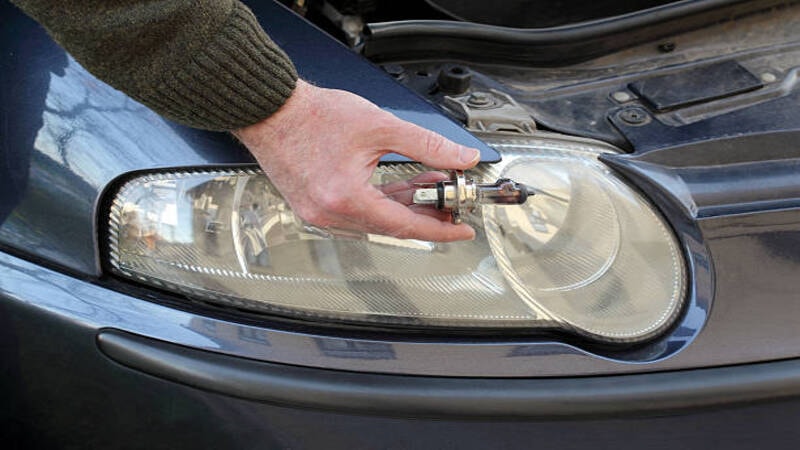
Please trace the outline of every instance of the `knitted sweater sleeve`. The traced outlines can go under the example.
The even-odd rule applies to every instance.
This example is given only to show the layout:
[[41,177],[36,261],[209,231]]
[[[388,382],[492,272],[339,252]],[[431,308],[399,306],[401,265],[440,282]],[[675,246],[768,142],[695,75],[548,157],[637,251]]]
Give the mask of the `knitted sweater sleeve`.
[[83,66],[99,78],[166,117],[193,127],[214,130],[231,130],[253,124],[267,117],[280,108],[294,89],[297,76],[294,66],[286,55],[265,33],[250,10],[237,0],[11,0],[45,27],[54,39],[60,44]]

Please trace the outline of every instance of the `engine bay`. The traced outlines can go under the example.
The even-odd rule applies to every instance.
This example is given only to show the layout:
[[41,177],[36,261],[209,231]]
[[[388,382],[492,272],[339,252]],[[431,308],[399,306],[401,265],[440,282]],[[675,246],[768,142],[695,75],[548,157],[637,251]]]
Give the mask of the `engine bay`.
[[[492,14],[477,2],[431,1],[404,2],[401,6],[390,1],[336,1],[293,2],[295,9],[359,53],[381,66],[391,77],[433,103],[473,133],[532,134],[537,129],[602,140],[629,152],[667,147],[740,133],[742,124],[758,123],[758,131],[782,130],[791,124],[797,114],[776,113],[771,103],[794,95],[797,68],[800,62],[800,8],[789,2],[638,2],[634,12],[625,2],[596,2],[590,8],[583,2],[559,2],[559,21],[549,20],[545,9],[535,1],[509,2],[502,14]],[[527,23],[500,20],[501,15],[524,6],[538,19],[521,18]],[[693,3],[695,10],[686,10],[686,3]],[[496,24],[526,27],[513,28]]]

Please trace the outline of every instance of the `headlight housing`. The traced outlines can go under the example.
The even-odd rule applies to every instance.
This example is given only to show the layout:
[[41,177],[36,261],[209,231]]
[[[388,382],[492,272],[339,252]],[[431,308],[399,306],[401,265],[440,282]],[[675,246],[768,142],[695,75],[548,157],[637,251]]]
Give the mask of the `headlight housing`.
[[[685,269],[679,246],[667,224],[645,200],[596,159],[606,148],[583,141],[554,137],[488,141],[504,155],[501,163],[481,166],[471,174],[477,181],[490,182],[504,176],[534,187],[539,192],[522,206],[484,206],[481,212],[465,219],[478,231],[472,242],[434,243],[372,235],[334,236],[299,221],[261,171],[253,169],[228,169],[149,174],[128,180],[116,194],[110,211],[108,259],[115,273],[130,279],[232,307],[318,321],[341,321],[416,328],[478,330],[503,328],[523,331],[560,330],[603,342],[639,342],[653,338],[669,327],[680,313],[685,291]],[[380,165],[374,176],[375,183],[386,183],[410,177],[427,169],[417,164]]]

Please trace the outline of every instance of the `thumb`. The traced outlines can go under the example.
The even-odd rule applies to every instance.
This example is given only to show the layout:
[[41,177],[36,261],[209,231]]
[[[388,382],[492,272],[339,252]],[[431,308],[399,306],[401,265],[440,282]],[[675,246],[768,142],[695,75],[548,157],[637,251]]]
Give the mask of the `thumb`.
[[480,161],[480,152],[476,149],[460,145],[447,139],[436,133],[418,126],[398,119],[403,125],[395,128],[393,133],[386,145],[387,149],[410,158],[428,166],[439,169],[458,169],[462,170],[474,167]]

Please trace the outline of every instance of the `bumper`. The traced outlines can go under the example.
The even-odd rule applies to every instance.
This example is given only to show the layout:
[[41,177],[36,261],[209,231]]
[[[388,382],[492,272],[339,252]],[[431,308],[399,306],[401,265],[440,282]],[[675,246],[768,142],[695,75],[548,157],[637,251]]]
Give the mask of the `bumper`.
[[[800,433],[795,423],[800,410],[800,359],[734,366],[641,374],[548,378],[507,378],[412,376],[314,368],[268,362],[235,355],[221,342],[213,352],[209,343],[202,344],[183,318],[184,313],[130,297],[3,255],[0,297],[0,318],[2,413],[2,435],[21,448],[388,448],[529,448],[532,442],[542,448],[706,448],[711,445],[727,448],[794,448]],[[171,335],[188,346],[131,333],[134,322],[142,334]],[[102,308],[90,299],[102,295],[117,308]],[[185,336],[170,328],[170,321],[183,324]],[[267,347],[280,347],[274,339]]]

